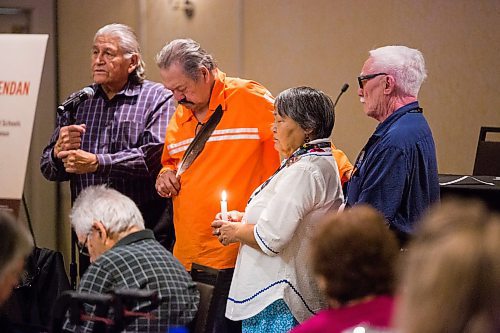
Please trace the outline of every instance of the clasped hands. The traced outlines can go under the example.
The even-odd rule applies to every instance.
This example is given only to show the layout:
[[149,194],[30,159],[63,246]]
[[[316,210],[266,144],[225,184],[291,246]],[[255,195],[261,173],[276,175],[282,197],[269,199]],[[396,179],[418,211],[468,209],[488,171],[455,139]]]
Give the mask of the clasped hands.
[[240,223],[243,217],[243,213],[236,211],[229,211],[227,220],[222,220],[221,213],[218,213],[215,218],[211,225],[212,229],[213,229],[212,234],[218,237],[218,239],[225,247],[231,243],[240,242],[237,238],[237,233],[242,224]]
[[60,128],[58,140],[56,142],[53,149],[53,157],[62,160],[66,172],[70,173],[81,174],[96,172],[98,165],[97,156],[93,154],[80,149],[81,143],[81,136],[85,133],[86,127],[85,123],[80,125],[73,125],[65,126]]
[[168,198],[178,195],[180,188],[180,178],[176,176],[176,172],[172,170],[167,170],[160,172],[156,179],[155,187],[157,192],[160,196]]

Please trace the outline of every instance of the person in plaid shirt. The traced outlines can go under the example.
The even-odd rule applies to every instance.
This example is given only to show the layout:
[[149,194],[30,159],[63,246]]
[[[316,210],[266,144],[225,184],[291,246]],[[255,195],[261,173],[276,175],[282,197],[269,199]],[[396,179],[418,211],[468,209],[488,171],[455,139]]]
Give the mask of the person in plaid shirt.
[[89,186],[103,184],[115,189],[129,197],[137,204],[146,222],[146,226],[154,231],[156,237],[167,249],[173,246],[173,226],[169,231],[168,226],[171,221],[171,204],[170,199],[161,198],[155,191],[155,178],[161,168],[160,161],[167,124],[175,110],[172,93],[160,84],[145,80],[145,71],[136,35],[130,27],[122,24],[110,24],[101,28],[96,33],[91,51],[91,66],[94,83],[90,86],[95,92],[93,97],[79,104],[74,110],[70,110],[75,120],[71,125],[66,114],[58,114],[56,127],[48,144],[43,151],[40,165],[43,176],[52,181],[70,181],[72,203],[82,190]]
[[[143,289],[157,291],[160,299],[160,305],[152,311],[153,318],[136,317],[128,324],[123,332],[165,332],[169,326],[187,326],[194,318],[198,309],[199,293],[191,277],[180,262],[155,239],[151,230],[145,229],[142,215],[133,201],[116,190],[101,185],[85,188],[75,202],[70,216],[72,225],[77,235],[81,252],[90,256],[91,263],[80,282],[78,292],[85,293],[106,294],[119,289]],[[93,322],[86,321],[79,332],[93,332]],[[132,310],[140,312],[149,302],[139,302]],[[67,321],[64,329],[73,331],[77,329]],[[85,303],[85,312],[92,314],[93,308]]]

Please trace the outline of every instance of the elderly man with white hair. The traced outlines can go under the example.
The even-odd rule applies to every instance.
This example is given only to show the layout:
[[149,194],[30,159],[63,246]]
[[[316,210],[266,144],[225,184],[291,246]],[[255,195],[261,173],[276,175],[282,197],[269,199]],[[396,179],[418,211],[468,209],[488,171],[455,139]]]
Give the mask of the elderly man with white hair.
[[377,120],[379,124],[358,157],[347,190],[347,206],[366,202],[384,214],[389,223],[389,227],[395,232],[403,245],[413,231],[416,222],[428,206],[439,199],[439,189],[436,154],[433,136],[417,99],[420,86],[427,76],[423,56],[420,51],[403,46],[386,46],[369,51],[369,57],[365,62],[358,80],[359,86],[358,93],[366,115]]
[[[195,284],[180,262],[155,239],[152,231],[144,228],[144,221],[140,211],[132,200],[119,192],[101,185],[89,187],[83,190],[75,202],[70,216],[72,225],[77,235],[81,253],[87,253],[90,257],[91,264],[81,279],[78,292],[105,294],[117,289],[144,289],[157,291],[160,299],[160,306],[152,311],[153,317],[136,319],[126,327],[125,332],[165,332],[169,326],[188,325],[194,318],[198,308],[199,294]],[[93,327],[92,322],[86,322],[82,332],[91,332]],[[143,304],[139,304],[134,310],[140,311]]]

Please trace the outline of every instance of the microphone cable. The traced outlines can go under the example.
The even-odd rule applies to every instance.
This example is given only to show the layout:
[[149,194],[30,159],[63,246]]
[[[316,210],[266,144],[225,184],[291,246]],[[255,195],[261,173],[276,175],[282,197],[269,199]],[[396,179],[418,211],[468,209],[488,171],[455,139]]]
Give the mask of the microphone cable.
[[30,232],[33,239],[35,249],[37,247],[36,240],[32,224],[31,218],[27,205],[26,199],[23,191],[22,198],[24,210],[26,217],[29,229]]

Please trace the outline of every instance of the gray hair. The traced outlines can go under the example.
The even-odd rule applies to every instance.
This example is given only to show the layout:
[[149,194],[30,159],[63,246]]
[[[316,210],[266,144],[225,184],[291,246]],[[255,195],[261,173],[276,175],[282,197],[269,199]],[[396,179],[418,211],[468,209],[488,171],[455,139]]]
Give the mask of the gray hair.
[[136,35],[133,29],[127,25],[112,23],[114,24],[109,24],[99,29],[96,33],[94,37],[94,43],[98,37],[105,35],[116,37],[119,39],[119,45],[124,53],[125,57],[129,59],[132,55],[136,54],[138,58],[138,63],[136,68],[134,72],[129,75],[131,81],[138,84],[143,82],[146,77],[145,72],[145,64],[143,60],[141,55],[139,43]]
[[373,61],[373,66],[377,71],[386,73],[392,75],[395,79],[395,83],[404,95],[409,95],[415,97],[417,97],[421,85],[427,76],[423,54],[419,50],[409,48],[405,46],[386,46],[369,51],[370,56]]
[[5,212],[0,211],[0,278],[9,270],[9,266],[19,259],[27,257],[31,252],[33,248],[33,240],[27,229],[20,223],[16,221],[12,216]]
[[331,135],[334,125],[335,117],[333,104],[331,99],[321,91],[308,87],[303,86],[288,89],[282,92],[276,97],[275,104],[276,112],[282,117],[286,116],[298,123],[303,130],[312,130],[309,139],[312,140],[322,138],[327,138]]
[[132,226],[136,226],[144,230],[144,220],[136,204],[128,197],[113,189],[108,188],[104,185],[98,186],[92,186],[88,187],[81,192],[75,201],[70,215],[71,223],[75,231],[78,235],[87,234],[92,228],[93,221],[100,221],[110,233],[119,233],[127,229]]
[[207,68],[210,72],[218,66],[211,55],[206,52],[197,42],[191,39],[176,39],[165,45],[162,49],[156,56],[156,63],[160,69],[165,69],[178,62],[183,68],[187,76],[196,81],[200,75],[199,69],[203,66]]

